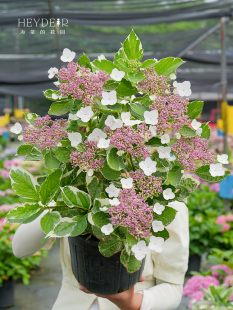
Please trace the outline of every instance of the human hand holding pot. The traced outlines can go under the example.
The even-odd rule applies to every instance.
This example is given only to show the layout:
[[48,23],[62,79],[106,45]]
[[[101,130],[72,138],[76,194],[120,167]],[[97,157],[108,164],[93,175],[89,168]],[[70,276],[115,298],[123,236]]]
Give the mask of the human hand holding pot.
[[[94,293],[88,290],[83,286],[80,285],[79,290],[80,290],[88,294],[95,294],[96,296],[109,299],[112,302],[122,310],[139,310],[141,306],[143,295],[139,293],[134,293],[134,286],[130,288],[130,289],[123,292],[117,294],[105,295]],[[142,275],[138,282],[142,282],[145,281],[145,277],[143,276]]]

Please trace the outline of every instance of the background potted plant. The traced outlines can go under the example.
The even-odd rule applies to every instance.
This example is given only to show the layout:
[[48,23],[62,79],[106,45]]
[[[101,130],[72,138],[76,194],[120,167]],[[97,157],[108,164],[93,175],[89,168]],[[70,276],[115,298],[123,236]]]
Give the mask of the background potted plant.
[[[85,54],[79,58],[77,63],[73,61],[76,53],[64,48],[61,60],[68,63],[67,67],[49,69],[49,78],[57,77],[57,91],[51,89],[44,92],[46,98],[53,101],[48,114],[60,116],[70,112],[68,120],[62,119],[52,120],[49,115],[42,117],[34,113],[24,113],[29,125],[22,136],[22,126],[18,122],[10,129],[26,143],[18,148],[17,154],[34,160],[43,159],[47,168],[53,172],[35,179],[28,171],[18,167],[13,167],[10,172],[12,187],[18,195],[28,200],[24,204],[10,211],[6,218],[8,222],[28,223],[38,217],[44,210],[48,211],[41,220],[41,226],[46,235],[43,241],[51,237],[69,236],[72,264],[74,273],[79,282],[89,290],[102,294],[112,294],[130,288],[125,286],[125,277],[139,279],[143,259],[149,250],[161,252],[164,241],[170,237],[165,227],[174,219],[176,212],[171,203],[175,201],[185,201],[190,192],[196,188],[198,182],[191,176],[183,175],[184,171],[190,171],[207,182],[218,182],[224,179],[230,172],[223,167],[227,160],[227,155],[222,155],[217,161],[209,151],[207,141],[210,135],[208,123],[201,124],[195,120],[202,110],[203,102],[183,99],[191,94],[190,83],[186,81],[182,83],[174,82],[176,70],[183,62],[180,58],[169,57],[161,60],[149,59],[142,62],[143,52],[140,40],[132,31],[114,57],[114,63],[108,60],[102,55],[91,63]],[[113,262],[112,269],[123,263],[120,285],[116,286],[117,281],[113,278],[109,281],[103,277],[89,281],[88,277],[96,277],[93,268],[102,276],[110,274],[102,271],[108,266],[107,262]],[[89,261],[90,249],[83,261],[75,261],[81,247],[83,252],[93,241],[98,249],[99,258]],[[90,266],[84,278],[78,266]],[[77,243],[86,245],[76,247]],[[114,260],[118,255],[118,263]]]

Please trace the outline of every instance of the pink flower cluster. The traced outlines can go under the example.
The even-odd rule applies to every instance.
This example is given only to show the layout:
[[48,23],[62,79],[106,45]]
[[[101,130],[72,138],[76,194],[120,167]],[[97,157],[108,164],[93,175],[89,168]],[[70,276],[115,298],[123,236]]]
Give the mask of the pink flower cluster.
[[160,178],[158,178],[152,175],[148,177],[144,173],[138,169],[138,170],[129,172],[131,177],[132,177],[134,181],[134,185],[136,190],[139,191],[139,195],[145,200],[150,197],[158,196],[161,192],[162,194],[162,179]]
[[211,276],[205,276],[207,277],[202,276],[198,276],[194,275],[196,276],[192,276],[186,283],[183,290],[183,295],[191,298],[189,305],[190,308],[192,308],[192,304],[195,300],[197,302],[201,300],[204,296],[205,295],[201,292],[202,288],[203,288],[207,289],[211,284],[217,286],[219,286],[220,283],[219,282],[215,277]]
[[229,275],[231,274],[231,272],[230,268],[226,265],[222,264],[223,265],[216,265],[211,267],[213,277],[214,276],[222,279],[224,278],[223,275],[222,275],[217,271],[216,270],[216,269],[220,269],[224,271],[225,271],[226,274]]
[[154,68],[152,67],[150,67],[143,71],[144,75],[145,73],[145,78],[140,82],[138,84],[138,89],[141,91],[146,92],[150,95],[159,94],[163,94],[170,93],[170,88],[168,83],[167,85],[167,77],[162,75],[158,75]]
[[90,68],[81,67],[78,63],[70,62],[66,68],[62,67],[57,74],[58,77],[61,83],[59,86],[60,88],[60,93],[63,95],[72,95],[70,96],[77,99],[83,101],[84,105],[89,105],[94,103],[95,105],[94,99],[102,96],[103,89],[103,85],[106,83],[109,78],[109,74],[108,74],[103,71],[95,72],[91,72]]
[[108,127],[105,127],[104,131],[108,134],[110,141],[111,144],[115,146],[118,150],[124,151],[130,153],[134,159],[140,158],[144,159],[151,156],[151,151],[145,146],[145,142],[149,140],[151,135],[145,123],[138,125],[137,129],[133,129],[133,128],[129,126],[125,127],[125,126],[117,129],[113,131]]
[[228,214],[230,215],[221,215],[217,217],[215,224],[220,225],[224,225],[220,232],[222,232],[222,233],[228,230],[230,230],[230,225],[226,222],[233,222],[233,214]]
[[158,110],[158,123],[156,126],[158,133],[162,135],[170,129],[174,129],[174,132],[179,132],[184,125],[188,125],[190,121],[188,115],[187,116],[189,100],[181,98],[178,94],[174,94],[170,96],[158,96],[153,104],[151,104],[149,108],[152,110]]
[[3,213],[8,212],[14,208],[20,205],[20,203],[15,203],[13,204],[4,204],[0,206],[0,212],[5,212]]
[[204,165],[210,164],[214,162],[214,155],[212,155],[208,149],[208,141],[205,139],[200,138],[199,136],[194,136],[196,137],[182,137],[173,144],[171,148],[172,153],[176,156],[178,161],[184,166],[186,170],[195,171],[196,169],[195,160],[197,160],[201,161],[201,164]]
[[30,145],[35,145],[37,144],[40,150],[41,151],[42,151],[48,148],[54,148],[60,140],[61,140],[67,137],[67,132],[64,128],[67,124],[67,120],[63,119],[56,119],[55,121],[51,120],[50,115],[46,115],[48,116],[36,118],[34,122],[34,127],[25,127],[24,141]]
[[97,142],[96,141],[92,141],[86,140],[83,144],[83,146],[85,150],[85,152],[73,151],[71,152],[70,161],[72,165],[73,168],[79,166],[80,169],[82,169],[87,172],[89,169],[93,169],[93,171],[96,171],[102,167],[104,163],[104,159],[102,158],[96,158],[97,156],[101,154],[101,148],[100,150],[97,146]]
[[146,238],[150,234],[151,226],[153,219],[152,211],[153,207],[144,202],[144,199],[139,196],[133,189],[121,189],[118,197],[120,204],[116,206],[112,206],[109,210],[109,214],[111,215],[111,219],[112,225],[120,225],[128,228],[129,233],[133,235],[136,239]]

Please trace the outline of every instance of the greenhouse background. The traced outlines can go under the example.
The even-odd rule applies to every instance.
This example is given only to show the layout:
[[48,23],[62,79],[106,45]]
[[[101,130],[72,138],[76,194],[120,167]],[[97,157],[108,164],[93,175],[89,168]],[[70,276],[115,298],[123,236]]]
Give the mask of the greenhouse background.
[[[229,169],[233,172],[233,43],[233,0],[227,0],[124,0],[105,0],[29,1],[0,0],[0,143],[1,147],[0,172],[0,233],[2,228],[1,219],[5,216],[5,211],[21,202],[21,198],[15,195],[11,189],[9,170],[12,165],[26,166],[36,175],[46,174],[47,168],[38,163],[24,162],[22,158],[15,159],[16,148],[21,143],[9,129],[18,121],[25,127],[24,112],[38,113],[41,117],[47,115],[51,102],[45,98],[43,92],[47,89],[55,89],[54,79],[48,79],[48,70],[52,67],[60,68],[63,64],[60,58],[64,47],[76,52],[75,62],[84,52],[92,61],[103,53],[107,59],[112,61],[115,53],[133,28],[141,41],[144,49],[143,60],[154,58],[159,60],[166,57],[181,57],[185,62],[177,71],[177,82],[190,81],[192,91],[191,100],[204,101],[204,108],[197,120],[208,122],[213,131],[210,141],[210,148],[215,155],[228,152],[230,160]],[[233,266],[233,244],[232,240],[233,221],[229,214],[233,206],[233,179],[231,175],[219,185],[204,183],[190,198],[188,204],[190,215],[190,254],[193,258],[186,280],[191,276],[190,270],[205,272],[213,265],[220,265],[227,261],[232,274]],[[15,293],[15,305],[8,309],[21,310],[29,310],[33,304],[34,310],[51,309],[60,288],[61,274],[59,259],[59,244],[48,253],[39,253],[37,259],[31,261],[33,268],[22,268],[23,283],[18,280]],[[185,296],[178,310],[184,310],[189,300]],[[24,305],[24,298],[29,298],[29,305]],[[221,230],[224,224],[229,225],[229,229]],[[31,277],[29,286],[25,286],[29,278],[28,273]],[[38,267],[41,259],[43,267]],[[21,264],[13,262],[14,267]],[[48,258],[41,258],[47,254]],[[58,118],[51,115],[52,119]],[[46,284],[49,288],[46,292]]]

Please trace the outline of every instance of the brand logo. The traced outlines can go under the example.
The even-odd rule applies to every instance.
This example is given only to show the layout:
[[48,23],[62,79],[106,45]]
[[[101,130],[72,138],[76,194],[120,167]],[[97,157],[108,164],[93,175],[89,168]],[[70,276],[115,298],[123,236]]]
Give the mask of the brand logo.
[[48,27],[56,27],[56,25],[62,27],[68,27],[68,19],[64,18],[61,19],[57,18],[58,19],[52,18],[48,18],[50,19],[44,18],[37,18],[39,19],[31,18],[24,18],[20,19],[19,17],[18,22],[18,27],[30,28],[35,27],[39,27],[43,28]]

